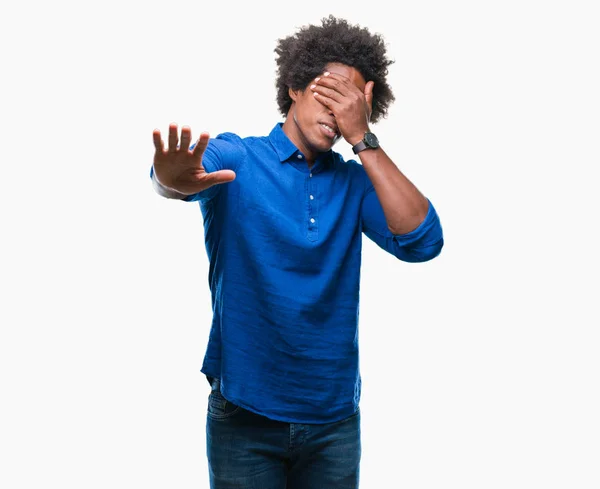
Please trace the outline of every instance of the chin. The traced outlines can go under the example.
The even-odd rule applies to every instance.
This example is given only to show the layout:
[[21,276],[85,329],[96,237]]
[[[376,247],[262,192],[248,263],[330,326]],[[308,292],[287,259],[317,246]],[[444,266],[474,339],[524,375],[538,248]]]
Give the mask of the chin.
[[328,143],[330,144],[322,144],[317,147],[317,148],[319,152],[323,153],[327,152],[332,149],[332,148],[335,143],[333,142]]
[[342,138],[340,137],[336,137],[335,139],[331,140],[330,139],[327,145],[326,144],[326,149],[322,150],[325,151],[323,152],[331,150]]
[[335,144],[339,139],[339,138],[330,139],[325,137],[321,137],[316,141],[315,142],[315,148],[317,148],[319,152],[326,152],[330,150]]

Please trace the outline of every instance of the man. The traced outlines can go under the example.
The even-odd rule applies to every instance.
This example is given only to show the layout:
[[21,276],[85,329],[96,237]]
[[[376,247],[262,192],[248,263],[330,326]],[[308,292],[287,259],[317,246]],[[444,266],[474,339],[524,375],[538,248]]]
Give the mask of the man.
[[[421,262],[437,257],[443,245],[442,228],[433,205],[403,174],[379,144],[369,125],[387,114],[387,108],[394,98],[386,80],[389,63],[382,38],[332,16],[278,41],[277,101],[285,121],[277,124],[268,136],[243,138],[228,132],[211,139],[205,132],[191,148],[191,129],[171,124],[167,150],[157,129],[153,135],[156,152],[151,174],[157,193],[166,197],[199,202],[204,221],[213,315],[208,345],[202,369],[211,384],[207,418],[207,451],[212,489],[254,488],[267,489],[357,489],[361,448],[359,403],[361,387],[358,357],[358,315],[362,233],[402,261]],[[360,162],[346,161],[331,148],[341,138],[351,145]]]

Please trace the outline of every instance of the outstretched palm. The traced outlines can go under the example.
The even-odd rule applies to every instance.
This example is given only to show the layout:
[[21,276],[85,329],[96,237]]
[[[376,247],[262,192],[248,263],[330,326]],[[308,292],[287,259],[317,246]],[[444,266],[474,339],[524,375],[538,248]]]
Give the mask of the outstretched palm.
[[202,164],[202,158],[209,140],[209,133],[203,132],[192,150],[190,150],[191,134],[191,129],[185,125],[181,130],[181,141],[179,141],[177,125],[172,123],[169,127],[168,148],[166,150],[159,129],[154,129],[153,138],[155,148],[154,163],[154,171],[157,179],[164,186],[186,195],[190,195],[204,190],[214,185],[229,182],[235,179],[235,173],[230,170],[221,170],[207,173]]

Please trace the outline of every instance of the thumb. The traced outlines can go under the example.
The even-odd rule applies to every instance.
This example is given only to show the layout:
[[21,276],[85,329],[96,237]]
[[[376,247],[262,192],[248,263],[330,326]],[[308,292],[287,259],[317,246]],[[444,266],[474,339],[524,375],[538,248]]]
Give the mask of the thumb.
[[212,186],[218,184],[227,183],[233,181],[236,177],[235,171],[229,170],[219,170],[209,173],[205,173],[203,180],[208,186]]
[[364,93],[367,105],[368,105],[369,111],[369,119],[372,112],[373,94],[374,81],[369,81],[365,86]]

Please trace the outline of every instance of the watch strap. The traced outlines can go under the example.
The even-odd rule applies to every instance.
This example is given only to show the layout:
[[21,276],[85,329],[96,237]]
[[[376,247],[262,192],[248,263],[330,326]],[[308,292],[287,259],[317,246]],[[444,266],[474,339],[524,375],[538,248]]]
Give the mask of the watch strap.
[[355,154],[357,154],[361,151],[362,151],[368,147],[364,140],[362,140],[351,148]]

